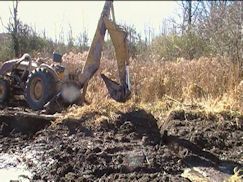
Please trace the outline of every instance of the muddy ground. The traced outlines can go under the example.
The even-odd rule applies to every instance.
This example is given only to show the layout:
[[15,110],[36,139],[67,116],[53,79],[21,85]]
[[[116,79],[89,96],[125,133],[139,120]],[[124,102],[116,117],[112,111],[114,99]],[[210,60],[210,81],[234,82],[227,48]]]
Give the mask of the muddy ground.
[[[0,155],[8,154],[18,156],[18,160],[26,165],[32,176],[23,176],[31,181],[146,181],[170,181],[177,182],[190,181],[180,176],[185,168],[196,166],[211,167],[216,169],[226,174],[232,174],[234,167],[243,165],[243,125],[240,119],[225,117],[222,121],[218,121],[214,118],[205,118],[199,114],[189,114],[182,111],[172,112],[163,125],[160,125],[161,121],[157,121],[152,115],[143,110],[133,110],[126,113],[116,113],[116,117],[110,118],[101,116],[97,113],[90,113],[77,120],[67,119],[60,123],[53,123],[49,120],[28,118],[0,116]],[[27,124],[31,122],[31,127]],[[22,123],[18,121],[27,121]]]

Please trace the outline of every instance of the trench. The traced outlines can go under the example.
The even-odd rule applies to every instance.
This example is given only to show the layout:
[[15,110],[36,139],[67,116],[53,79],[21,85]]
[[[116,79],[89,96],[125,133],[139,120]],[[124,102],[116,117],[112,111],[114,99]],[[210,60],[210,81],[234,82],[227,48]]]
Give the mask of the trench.
[[1,116],[0,117],[0,135],[7,136],[8,136],[11,134],[19,133],[22,134],[30,136],[34,134],[38,131],[42,129],[43,129],[51,124],[51,120],[48,118],[49,119],[41,118],[37,118],[33,116],[14,116],[10,115],[10,116],[3,115]]

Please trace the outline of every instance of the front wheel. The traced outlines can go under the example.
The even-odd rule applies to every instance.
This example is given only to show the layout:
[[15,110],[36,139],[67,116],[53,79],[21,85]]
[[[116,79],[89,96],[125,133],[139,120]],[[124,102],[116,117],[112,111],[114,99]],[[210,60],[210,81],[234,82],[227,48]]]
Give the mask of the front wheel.
[[26,83],[25,94],[25,99],[29,106],[34,110],[39,110],[43,109],[44,105],[56,94],[56,82],[53,74],[46,69],[44,68],[38,68],[35,70],[30,74]]

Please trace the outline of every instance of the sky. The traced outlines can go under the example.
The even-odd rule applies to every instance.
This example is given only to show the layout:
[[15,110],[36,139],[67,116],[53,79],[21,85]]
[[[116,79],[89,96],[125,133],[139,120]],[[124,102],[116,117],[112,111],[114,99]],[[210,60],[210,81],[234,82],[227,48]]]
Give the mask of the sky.
[[[43,33],[45,29],[47,37],[59,40],[59,35],[63,34],[66,38],[71,27],[74,38],[76,38],[86,29],[88,33],[89,40],[92,40],[97,26],[97,23],[104,5],[104,1],[19,1],[19,19],[25,23],[35,28],[38,33]],[[174,1],[118,1],[114,0],[114,6],[116,21],[119,24],[123,24],[132,25],[136,28],[137,32],[144,36],[144,32],[149,29],[149,27],[153,29],[155,35],[158,35],[161,31],[163,19],[171,17],[177,17],[179,13],[178,2]],[[0,1],[0,17],[3,25],[7,25],[10,17],[10,9],[12,9],[12,1]],[[6,30],[0,23],[0,32],[6,32]]]

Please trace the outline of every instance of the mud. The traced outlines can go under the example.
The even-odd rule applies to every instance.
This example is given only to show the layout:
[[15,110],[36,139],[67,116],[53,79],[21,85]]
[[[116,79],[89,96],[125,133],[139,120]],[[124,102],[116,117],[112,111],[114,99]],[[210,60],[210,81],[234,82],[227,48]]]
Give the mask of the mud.
[[[31,181],[36,181],[40,180],[49,181],[174,181],[189,181],[180,175],[185,168],[195,166],[209,166],[228,174],[232,174],[233,168],[237,166],[242,167],[243,162],[242,155],[243,148],[242,147],[243,140],[242,123],[237,123],[231,118],[220,123],[213,120],[208,120],[199,116],[186,117],[184,112],[172,113],[164,125],[160,126],[160,121],[158,121],[150,114],[143,110],[136,110],[126,113],[116,113],[116,117],[110,118],[101,116],[97,113],[91,113],[82,117],[77,120],[65,120],[61,123],[53,124],[49,121],[39,119],[29,130],[23,127],[16,126],[14,118],[8,118],[0,117],[0,125],[3,126],[0,130],[0,155],[10,154],[18,156],[32,174]],[[95,118],[100,118],[98,122],[94,122]]]

